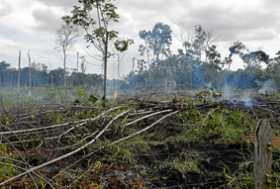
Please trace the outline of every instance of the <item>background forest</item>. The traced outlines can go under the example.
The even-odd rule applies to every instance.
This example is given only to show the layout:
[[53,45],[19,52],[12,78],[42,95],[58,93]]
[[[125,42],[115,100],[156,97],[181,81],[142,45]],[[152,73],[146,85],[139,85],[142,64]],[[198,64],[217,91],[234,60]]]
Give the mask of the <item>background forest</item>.
[[[192,33],[187,36],[182,36],[182,47],[175,52],[171,51],[172,39],[172,30],[168,24],[158,23],[149,31],[144,30],[139,32],[139,36],[143,43],[138,47],[139,56],[132,59],[133,70],[122,80],[116,80],[108,81],[123,90],[149,89],[169,91],[179,89],[196,89],[208,87],[209,88],[222,89],[225,87],[230,87],[239,89],[254,88],[261,88],[265,87],[268,90],[276,90],[280,85],[280,78],[279,74],[280,68],[280,53],[276,53],[275,57],[270,57],[263,50],[250,51],[243,43],[238,41],[232,44],[229,48],[227,57],[223,57],[215,45],[211,34],[203,29],[202,26],[195,26]],[[65,79],[68,87],[73,86],[102,87],[103,76],[98,74],[85,74],[84,64],[81,64],[81,72],[78,72],[79,68],[72,72],[68,72],[61,68],[50,70],[43,64],[32,63],[31,66],[21,68],[20,75],[18,69],[11,68],[8,62],[2,61],[0,64],[0,86],[13,87],[19,85],[19,76],[20,78],[20,86],[30,86],[34,87],[45,86],[63,86]],[[235,63],[231,57],[239,57],[244,63],[244,68],[234,71],[230,68]]]

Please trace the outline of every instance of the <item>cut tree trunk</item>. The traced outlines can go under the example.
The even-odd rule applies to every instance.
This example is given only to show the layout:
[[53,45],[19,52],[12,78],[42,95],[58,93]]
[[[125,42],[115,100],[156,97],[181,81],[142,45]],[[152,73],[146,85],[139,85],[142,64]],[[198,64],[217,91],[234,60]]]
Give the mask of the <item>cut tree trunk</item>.
[[271,177],[272,163],[272,137],[273,133],[272,129],[268,120],[261,120],[258,125],[257,128],[256,136],[255,149],[255,163],[254,167],[255,181],[255,189],[269,189],[271,188],[271,184],[270,179],[271,181],[270,175]]

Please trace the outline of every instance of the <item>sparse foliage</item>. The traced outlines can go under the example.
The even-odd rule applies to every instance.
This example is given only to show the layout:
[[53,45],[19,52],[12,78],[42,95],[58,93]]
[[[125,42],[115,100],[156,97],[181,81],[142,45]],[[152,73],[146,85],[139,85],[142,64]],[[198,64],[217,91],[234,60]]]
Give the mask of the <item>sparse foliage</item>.
[[64,23],[61,27],[57,32],[57,43],[59,46],[63,54],[63,59],[64,77],[64,86],[66,86],[67,64],[67,54],[70,49],[79,36],[79,33],[78,28],[71,23],[69,17],[63,17]]
[[147,54],[148,57],[150,52],[152,52],[153,56],[153,63],[159,63],[161,57],[168,57],[172,54],[171,53],[170,47],[172,43],[172,31],[169,25],[161,23],[157,23],[153,28],[151,31],[146,31],[144,30],[139,32],[139,37],[145,41],[145,45],[140,45],[139,49],[140,55],[144,56],[143,55]]
[[[79,5],[74,6],[71,17],[67,17],[72,21],[73,24],[80,26],[84,30],[85,34],[85,39],[89,46],[94,46],[96,50],[97,50],[102,54],[104,65],[104,92],[103,99],[106,100],[107,80],[107,65],[108,59],[111,53],[109,48],[111,42],[118,40],[118,32],[112,28],[113,25],[119,22],[119,15],[117,11],[117,7],[114,4],[114,0],[84,0],[82,1],[78,1]],[[127,45],[130,44],[127,42],[123,42]],[[127,49],[127,48],[121,50],[123,51]]]

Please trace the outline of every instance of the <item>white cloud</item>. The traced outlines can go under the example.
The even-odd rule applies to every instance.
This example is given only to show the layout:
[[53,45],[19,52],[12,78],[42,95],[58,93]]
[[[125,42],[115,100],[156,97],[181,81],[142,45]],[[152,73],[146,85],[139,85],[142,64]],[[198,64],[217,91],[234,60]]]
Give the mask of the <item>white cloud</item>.
[[[121,17],[121,21],[116,27],[120,32],[121,36],[129,37],[135,39],[137,43],[127,54],[122,67],[129,68],[132,56],[136,54],[137,44],[139,42],[138,35],[139,30],[147,29],[151,29],[156,22],[163,22],[169,24],[172,28],[174,32],[174,50],[179,43],[178,36],[185,31],[190,31],[194,25],[200,24],[212,32],[217,41],[219,48],[226,56],[228,47],[234,40],[241,40],[253,50],[260,48],[264,49],[272,54],[276,52],[278,47],[280,26],[280,16],[279,12],[280,4],[280,0],[184,0],[116,0]],[[79,0],[0,0],[0,48],[5,50],[0,51],[0,59],[7,59],[16,65],[18,49],[26,50],[31,49],[34,59],[43,63],[48,63],[52,69],[61,65],[61,55],[54,49],[55,45],[55,32],[61,23],[61,17],[72,9],[73,5]],[[70,66],[75,67],[75,48],[69,59],[74,63],[70,63]],[[98,69],[93,66],[89,66],[88,70],[93,71]],[[90,59],[92,63],[97,64],[96,60]],[[84,46],[80,44],[78,50]],[[110,73],[114,72],[112,67]]]
[[32,13],[32,15],[36,23],[35,29],[37,29],[43,31],[48,31],[53,32],[57,31],[62,24],[62,16],[66,13],[60,12],[57,9],[49,7],[43,7],[45,8],[34,9]]
[[0,0],[0,17],[4,17],[8,15],[12,12],[12,7],[7,3],[8,2],[4,0]]
[[74,6],[72,5],[77,4],[77,0],[36,0],[43,3],[49,6],[56,6],[68,8]]

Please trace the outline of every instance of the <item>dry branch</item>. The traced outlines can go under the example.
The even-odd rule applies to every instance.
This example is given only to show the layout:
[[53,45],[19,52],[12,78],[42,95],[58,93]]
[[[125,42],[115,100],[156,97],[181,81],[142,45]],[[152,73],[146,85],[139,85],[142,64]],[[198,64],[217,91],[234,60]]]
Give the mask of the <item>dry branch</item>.
[[145,132],[153,127],[159,123],[167,118],[172,116],[173,115],[177,114],[180,111],[177,111],[173,112],[162,117],[155,122],[141,130],[138,131],[128,136],[122,138],[111,143],[111,145],[114,145],[129,139],[141,134],[144,132]]
[[[52,129],[60,127],[64,127],[68,126],[72,124],[78,124],[83,123],[96,121],[98,119],[102,117],[108,113],[113,111],[125,107],[123,106],[119,106],[110,109],[102,113],[96,117],[94,118],[90,118],[84,119],[77,121],[70,122],[59,124],[57,124],[49,126],[37,128],[26,129],[18,130],[8,131],[4,131],[0,132],[0,136],[9,135],[20,134],[25,133],[38,132],[36,131],[47,130]],[[75,127],[72,128],[75,129]]]
[[96,141],[113,123],[115,121],[126,114],[132,110],[128,110],[119,114],[110,121],[95,137],[95,138],[90,141],[82,146],[73,151],[70,152],[54,159],[37,166],[33,167],[22,173],[10,178],[5,181],[0,183],[0,186],[4,186],[12,181],[13,181],[21,177],[38,170],[42,168],[57,162],[67,158],[81,151],[86,148],[92,144],[96,142]]

